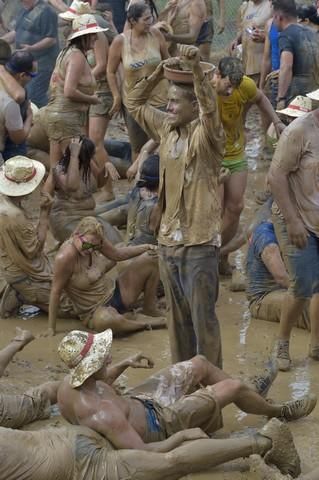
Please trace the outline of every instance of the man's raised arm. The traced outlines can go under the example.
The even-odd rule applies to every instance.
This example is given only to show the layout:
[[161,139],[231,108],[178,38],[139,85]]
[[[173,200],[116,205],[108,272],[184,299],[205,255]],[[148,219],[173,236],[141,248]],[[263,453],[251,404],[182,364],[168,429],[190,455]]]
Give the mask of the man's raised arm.
[[139,81],[129,93],[126,101],[126,105],[129,112],[139,124],[147,134],[157,142],[160,142],[163,123],[167,117],[167,114],[151,106],[147,102],[154,87],[162,80],[164,75],[163,66],[164,62],[161,62],[153,73],[149,76]]

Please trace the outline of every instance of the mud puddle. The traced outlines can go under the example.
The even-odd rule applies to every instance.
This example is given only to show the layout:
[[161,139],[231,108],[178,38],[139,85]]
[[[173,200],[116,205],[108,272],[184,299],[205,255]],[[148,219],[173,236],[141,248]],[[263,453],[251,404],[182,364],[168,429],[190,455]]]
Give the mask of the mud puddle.
[[[278,328],[276,324],[251,319],[244,293],[234,293],[229,291],[229,281],[222,278],[217,310],[222,332],[224,368],[230,374],[246,378],[260,370],[271,354]],[[8,375],[0,380],[2,390],[9,392],[22,392],[28,387],[50,380],[55,380],[63,378],[65,370],[56,353],[57,345],[65,333],[72,329],[81,328],[80,321],[59,319],[58,324],[58,333],[55,337],[36,339],[21,352],[7,370]],[[307,358],[309,333],[295,329],[291,340],[291,352],[294,362],[294,369],[290,372],[279,374],[268,396],[279,400],[299,397],[310,391],[318,393],[319,387],[318,364]],[[170,361],[168,338],[167,331],[148,331],[120,339],[115,339],[112,354],[115,362],[140,350],[156,360],[154,371],[167,366]],[[306,472],[319,465],[318,455],[319,447],[319,406],[310,417],[290,424],[302,462],[302,471]],[[252,217],[257,207],[253,198],[253,192],[263,187],[265,173],[269,164],[259,158],[260,137],[256,129],[248,131],[249,141],[247,147],[250,171],[248,184],[246,205],[243,217],[244,223]],[[216,436],[226,436],[235,432],[250,432],[259,428],[266,422],[265,418],[244,414],[231,405],[224,410],[224,427]],[[193,480],[251,480],[256,477],[247,472],[247,463],[243,460],[232,462],[206,473],[184,477]],[[0,320],[1,336],[0,347],[4,346],[14,334],[15,326],[29,329],[37,335],[47,328],[47,317],[42,315],[31,319],[12,318]],[[138,369],[127,371],[122,380],[127,386],[134,385],[142,380],[151,372]],[[61,425],[64,421],[59,417],[52,417],[49,421],[37,422],[27,429],[35,429],[49,425]],[[242,269],[245,255],[245,248],[233,255],[233,262]],[[127,182],[121,181],[117,191],[128,191]]]

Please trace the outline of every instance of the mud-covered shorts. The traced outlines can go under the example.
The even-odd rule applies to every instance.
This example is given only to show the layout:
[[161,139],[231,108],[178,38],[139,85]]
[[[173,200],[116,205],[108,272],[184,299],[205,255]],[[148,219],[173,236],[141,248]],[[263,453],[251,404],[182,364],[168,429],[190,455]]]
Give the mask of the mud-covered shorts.
[[46,111],[47,119],[47,130],[48,136],[50,141],[57,142],[59,143],[63,141],[71,138],[80,136],[83,132],[88,122],[88,112],[75,110],[71,112],[53,112],[48,107]]
[[161,440],[168,437],[177,432],[185,429],[198,427],[210,435],[212,433],[223,427],[222,412],[215,396],[214,387],[210,386],[198,389],[194,378],[193,369],[193,365],[191,361],[185,361],[170,366],[153,375],[140,385],[129,391],[129,395],[152,402],[159,423],[158,438],[150,432],[150,437],[143,440],[147,442]]
[[106,82],[99,81],[97,86],[96,95],[99,99],[101,103],[95,105],[91,105],[89,111],[89,117],[109,116],[108,115],[113,103],[113,97]]

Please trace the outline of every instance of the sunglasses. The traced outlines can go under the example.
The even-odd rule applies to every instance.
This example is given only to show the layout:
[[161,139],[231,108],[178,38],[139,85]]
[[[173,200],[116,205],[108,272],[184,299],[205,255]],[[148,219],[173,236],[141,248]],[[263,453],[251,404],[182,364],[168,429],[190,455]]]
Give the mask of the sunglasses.
[[82,250],[89,250],[91,249],[95,251],[101,249],[101,245],[99,244],[94,244],[90,242],[85,241],[83,236],[81,235],[79,235],[80,241],[81,239],[82,246]]

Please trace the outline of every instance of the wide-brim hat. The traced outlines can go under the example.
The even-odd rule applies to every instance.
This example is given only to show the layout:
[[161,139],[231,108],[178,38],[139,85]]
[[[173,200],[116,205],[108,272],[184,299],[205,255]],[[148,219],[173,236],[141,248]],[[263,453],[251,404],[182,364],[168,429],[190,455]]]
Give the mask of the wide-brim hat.
[[59,344],[58,351],[60,357],[70,370],[70,384],[72,388],[76,388],[82,385],[86,380],[103,367],[106,356],[110,353],[113,337],[111,328],[104,331],[104,332],[96,334],[75,330],[66,335]]
[[319,101],[319,89],[316,90],[308,93],[305,95],[312,100]]
[[285,115],[292,117],[300,117],[312,111],[312,106],[310,98],[308,98],[304,96],[297,96],[286,108],[281,110],[277,110],[277,113]]
[[13,197],[27,195],[33,192],[41,182],[46,172],[45,167],[42,163],[23,156],[15,156],[6,161],[0,169],[0,193],[4,195]]
[[59,13],[59,17],[67,21],[72,21],[77,17],[80,15],[93,13],[90,4],[87,2],[83,2],[78,0],[74,0],[67,10],[65,12]]
[[104,32],[110,30],[107,28],[101,28],[98,24],[94,16],[89,14],[83,14],[85,15],[80,15],[75,18],[72,23],[72,31],[68,38],[68,41],[81,36],[91,34]]

